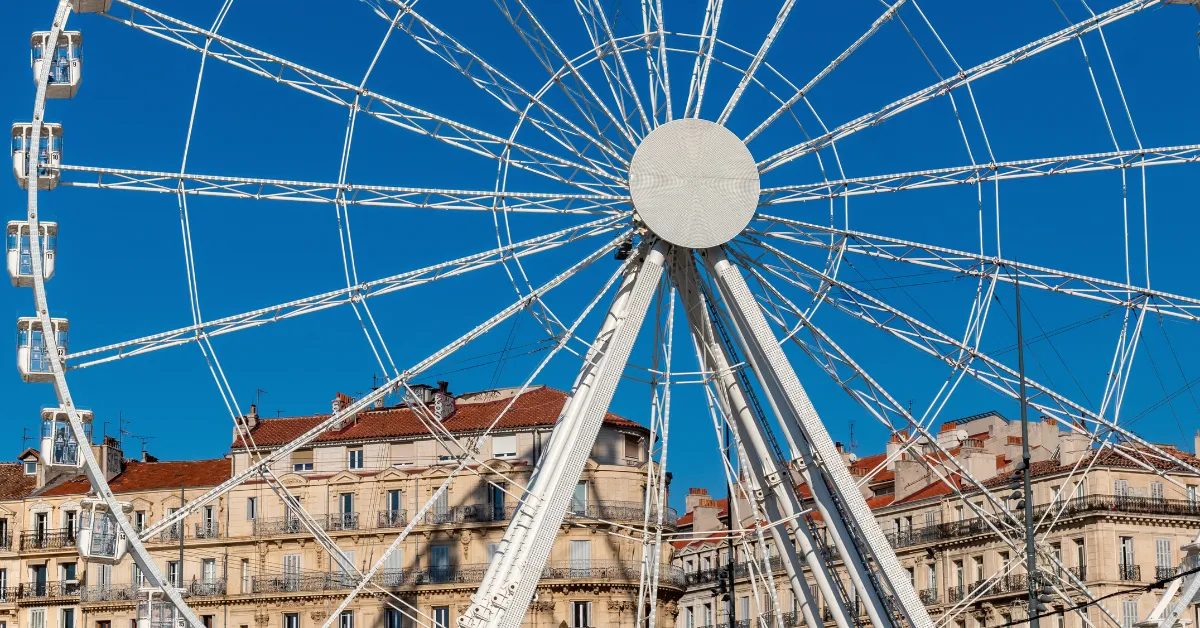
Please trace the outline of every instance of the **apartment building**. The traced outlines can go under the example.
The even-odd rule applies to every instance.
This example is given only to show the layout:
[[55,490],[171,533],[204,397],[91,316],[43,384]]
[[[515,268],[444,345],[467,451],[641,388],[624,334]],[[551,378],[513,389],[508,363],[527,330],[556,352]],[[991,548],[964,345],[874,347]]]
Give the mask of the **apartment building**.
[[[416,387],[402,405],[366,409],[270,467],[271,478],[259,474],[146,542],[161,570],[175,582],[206,626],[225,628],[310,628],[323,625],[355,583],[275,492],[280,484],[292,493],[359,571],[369,570],[410,522],[411,531],[347,611],[334,619],[339,628],[404,628],[417,625],[449,627],[467,608],[568,395],[540,386],[515,399],[512,389],[453,395],[444,383],[440,388]],[[89,563],[77,553],[75,529],[88,484],[85,478],[56,476],[41,465],[39,452],[30,449],[18,463],[0,466],[0,591],[0,628],[132,628],[143,577],[128,555],[117,565]],[[531,627],[634,626],[642,544],[611,532],[622,526],[641,526],[650,432],[636,422],[608,414],[524,624]],[[260,419],[253,408],[245,420],[249,435],[235,433],[230,450],[222,459],[185,461],[125,460],[112,438],[94,448],[119,499],[129,503],[134,526],[146,528],[285,445],[332,415]],[[683,575],[664,553],[659,608],[670,609],[683,592]],[[421,510],[459,464],[462,454],[456,442],[479,452],[430,507]],[[341,393],[331,403],[333,412],[354,400]],[[674,615],[660,611],[659,626],[674,625]],[[492,425],[490,438],[479,438]]]
[[[1057,614],[1042,621],[1042,627],[1071,628],[1112,624],[1103,613],[1127,628],[1146,618],[1162,592],[1129,591],[1175,575],[1182,558],[1181,547],[1194,542],[1200,532],[1199,477],[1144,450],[1119,452],[1090,446],[1087,437],[1061,429],[1050,420],[1030,423],[1034,515],[1057,564],[1046,567],[1067,594],[1046,605]],[[953,628],[998,626],[1026,617],[1027,577],[1021,553],[1000,539],[995,529],[1005,529],[999,511],[977,491],[963,490],[965,500],[934,474],[925,462],[940,462],[944,456],[923,440],[901,452],[906,435],[898,433],[879,454],[862,457],[842,451],[851,473],[863,480],[863,494],[921,597],[935,618],[954,612]],[[756,599],[750,581],[750,562],[757,561],[774,580],[784,620],[791,625],[803,624],[774,549],[747,538],[749,548],[728,541],[729,501],[713,499],[705,488],[692,488],[678,526],[693,537],[675,543],[674,563],[685,572],[686,590],[679,602],[678,628],[727,625],[730,603],[740,626],[749,626],[760,615],[774,616],[765,591]],[[1005,497],[1022,448],[1020,424],[992,411],[942,424],[936,439],[958,464],[997,495]],[[733,595],[727,600],[718,591],[721,571],[728,573],[729,555],[735,556]],[[1099,607],[1073,608],[1088,598],[1071,583],[1083,583],[1095,597],[1116,593]],[[749,503],[735,494],[733,509],[745,528],[753,522]],[[1159,445],[1194,467],[1200,466],[1196,453]],[[1198,625],[1194,606],[1185,619]]]

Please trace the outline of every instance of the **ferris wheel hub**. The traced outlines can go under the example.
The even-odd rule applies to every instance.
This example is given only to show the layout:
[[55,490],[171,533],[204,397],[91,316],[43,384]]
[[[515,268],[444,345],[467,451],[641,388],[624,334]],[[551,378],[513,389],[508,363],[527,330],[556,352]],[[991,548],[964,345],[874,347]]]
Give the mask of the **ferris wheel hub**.
[[643,221],[657,236],[674,245],[691,248],[707,248],[724,244],[740,233],[748,225],[757,207],[760,188],[759,174],[755,160],[746,146],[737,136],[723,126],[705,120],[686,118],[672,121],[659,126],[645,137],[636,150],[630,164],[629,185],[634,207]]

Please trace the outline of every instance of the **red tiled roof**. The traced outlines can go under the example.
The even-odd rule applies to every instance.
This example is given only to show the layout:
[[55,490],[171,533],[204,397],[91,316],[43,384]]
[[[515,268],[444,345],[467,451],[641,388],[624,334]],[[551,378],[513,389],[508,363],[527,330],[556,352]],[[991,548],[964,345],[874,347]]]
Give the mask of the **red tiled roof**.
[[890,505],[895,499],[895,494],[886,494],[888,495],[877,496],[869,498],[866,501],[868,508],[871,509],[879,508]]
[[[109,481],[110,488],[116,493],[186,487],[202,487],[215,486],[231,477],[231,462],[223,458],[210,460],[154,462],[127,461],[124,471]],[[47,489],[43,494],[47,496],[86,494],[90,489],[90,485],[85,476],[79,476],[71,480]]]
[[[393,407],[385,409],[360,412],[355,420],[341,430],[325,432],[316,438],[314,442],[330,442],[425,435],[429,431],[407,407]],[[555,425],[568,397],[567,393],[548,387],[539,387],[522,394],[495,427],[500,430],[526,427]],[[251,432],[257,446],[273,447],[289,443],[329,418],[329,413],[314,416],[261,419]],[[511,397],[475,403],[458,403],[453,414],[442,421],[451,432],[469,432],[482,430],[489,426],[510,403]],[[605,424],[621,427],[644,429],[640,424],[609,412],[605,417]],[[230,446],[234,449],[241,449],[241,443],[239,438]]]
[[25,475],[23,463],[0,463],[0,499],[6,500],[24,498],[35,490],[37,481],[36,475]]
[[673,541],[672,545],[678,550],[694,545],[702,545],[706,543],[711,542],[715,539],[722,541],[728,537],[728,531],[724,530],[718,530],[710,533],[706,536],[687,540]]

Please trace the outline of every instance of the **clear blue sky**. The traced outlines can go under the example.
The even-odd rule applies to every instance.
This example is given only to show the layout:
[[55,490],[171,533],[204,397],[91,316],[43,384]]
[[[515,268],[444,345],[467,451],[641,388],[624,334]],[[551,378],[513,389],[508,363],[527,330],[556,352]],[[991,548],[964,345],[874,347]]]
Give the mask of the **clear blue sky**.
[[[190,324],[177,202],[173,195],[61,188],[42,196],[43,217],[60,223],[58,274],[48,286],[53,315],[71,318],[71,348],[78,350]],[[47,118],[66,127],[67,164],[178,171],[200,56],[97,15],[70,20],[85,36],[85,79],[75,100],[51,102]],[[190,205],[202,311],[209,319],[345,286],[334,209],[329,205],[193,198]],[[335,182],[347,118],[346,109],[220,63],[209,62],[201,90],[189,172]],[[232,428],[200,350],[193,344],[72,373],[69,380],[78,404],[96,411],[97,432],[115,433],[120,415],[160,458],[215,457],[226,452]],[[336,390],[361,395],[380,371],[350,309],[337,309],[220,338],[213,342],[243,410],[261,390],[263,416],[324,412]],[[1107,151],[1114,147],[1078,42],[1071,42],[973,83],[990,149],[998,160]],[[1007,257],[1116,280],[1125,279],[1121,176],[1109,172],[1002,183],[1000,239]],[[1104,30],[1141,143],[1147,147],[1200,143],[1198,13],[1188,6],[1147,9]],[[388,26],[362,2],[297,2],[284,11],[270,3],[235,1],[221,34],[357,84]],[[913,38],[894,20],[811,93],[816,113],[832,128],[930,84],[956,70],[911,4],[900,12]],[[1098,406],[1122,318],[1103,305],[1043,293],[1027,295],[1029,335],[1067,327],[1029,350],[1029,374],[1093,409]],[[504,272],[496,268],[377,299],[370,304],[397,365],[411,365],[511,302],[514,292]],[[491,215],[355,207],[351,212],[359,278],[372,279],[492,247],[496,237]],[[350,182],[490,190],[495,182],[495,163],[364,116],[354,137]],[[964,164],[970,161],[950,103],[944,96],[837,144],[846,177]],[[516,118],[401,32],[388,42],[367,86],[384,94],[506,137]],[[1067,25],[1053,0],[1022,0],[1001,5],[931,0],[920,5],[959,64],[967,68]],[[978,204],[974,187],[855,198],[849,206],[856,229],[978,251]],[[1194,273],[1198,166],[1149,169],[1146,190],[1151,284],[1183,295],[1200,295]],[[803,84],[865,30],[883,9],[880,2],[799,3],[767,60],[792,83]],[[854,258],[840,276],[955,336],[961,336],[976,283],[908,266]],[[922,412],[948,375],[946,369],[893,339],[825,307],[816,320],[895,396]],[[1148,318],[1121,417],[1132,418],[1200,373],[1196,325]],[[425,15],[530,90],[541,87],[547,75],[491,2],[429,3],[418,5]],[[503,346],[510,332],[517,347],[539,340],[537,322],[525,315],[515,329],[507,324],[435,369],[426,380],[448,379],[456,392],[520,383],[543,355],[519,348],[500,371],[487,355]],[[696,386],[677,387],[670,440],[675,502],[691,486],[720,486],[714,436]],[[8,87],[2,105],[11,122],[29,119],[33,98],[27,35],[50,25],[51,3],[13,3],[0,42],[0,77]],[[851,424],[860,454],[881,451],[887,433],[793,347],[798,370],[836,440],[849,441]],[[35,433],[39,408],[55,403],[49,385],[23,385],[12,368],[0,384],[5,404],[0,427],[15,458],[23,427]],[[1148,438],[1188,447],[1200,422],[1200,403],[1186,391],[1133,425]],[[727,3],[719,36],[742,50],[757,49],[775,14],[776,3]],[[1083,39],[1120,149],[1137,147],[1100,38],[1094,33]],[[608,258],[547,299],[561,319],[571,320],[616,266]],[[570,56],[584,52],[586,36],[568,2],[536,1],[534,9]],[[993,408],[1015,418],[1017,405],[967,380],[942,412],[944,420]],[[820,127],[812,112],[802,111],[750,145],[759,160]],[[1141,173],[1130,171],[1128,195],[1135,284],[1144,282]],[[983,337],[985,350],[1013,344],[1011,288],[1001,288]],[[525,267],[535,282],[547,279],[601,243],[597,240],[533,258]],[[770,112],[770,96],[753,86],[729,124],[743,135]],[[646,385],[628,380],[618,392],[613,410],[644,422],[649,404]],[[668,30],[698,32],[703,2],[665,2]],[[822,176],[811,155],[764,177],[764,185],[812,182]],[[737,78],[731,69],[714,66],[703,116],[716,116]],[[990,160],[967,94],[960,89],[956,101],[975,160]],[[221,3],[156,3],[155,7],[207,28]],[[521,216],[512,221],[517,240],[572,224],[574,219]],[[562,356],[539,381],[569,388],[579,361]],[[31,291],[13,288],[0,292],[12,319],[32,312]],[[828,222],[829,206],[814,203],[773,210],[799,219]],[[691,57],[672,56],[677,109],[685,96]],[[623,0],[616,22],[620,35],[641,27],[636,2]],[[994,197],[989,186],[983,196],[987,252],[995,254]],[[9,219],[24,217],[25,196],[10,182],[2,196]],[[561,191],[530,176],[513,176],[510,189]],[[679,335],[676,369],[695,370],[689,341]],[[1076,0],[1058,0],[1068,20],[1086,19],[1088,9]],[[632,361],[649,364],[648,331]],[[591,67],[586,78],[607,98],[603,77]],[[786,96],[782,81],[761,71],[769,88]],[[539,147],[548,144],[527,128],[518,137]],[[629,65],[640,81],[646,69],[639,55]],[[556,94],[551,105],[570,116],[569,104]],[[834,179],[834,154],[821,154]],[[737,64],[745,59],[725,50],[721,57]],[[1117,3],[1092,2],[1097,13]],[[1015,366],[1015,351],[997,354]]]

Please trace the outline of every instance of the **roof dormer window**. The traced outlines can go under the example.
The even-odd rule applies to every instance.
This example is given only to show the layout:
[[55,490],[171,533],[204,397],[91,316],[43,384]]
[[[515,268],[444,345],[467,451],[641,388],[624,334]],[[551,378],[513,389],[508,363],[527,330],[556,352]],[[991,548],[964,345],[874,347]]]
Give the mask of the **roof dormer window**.
[[27,475],[36,475],[37,471],[37,462],[32,460],[24,462],[24,473]]

